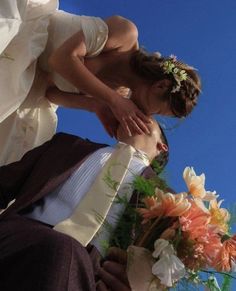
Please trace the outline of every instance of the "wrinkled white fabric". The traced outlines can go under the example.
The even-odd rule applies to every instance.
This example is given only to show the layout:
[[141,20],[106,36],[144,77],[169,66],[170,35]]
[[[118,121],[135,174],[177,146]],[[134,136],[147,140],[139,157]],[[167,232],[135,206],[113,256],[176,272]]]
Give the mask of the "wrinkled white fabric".
[[[46,76],[40,71],[42,66],[47,72],[48,70],[46,59],[50,53],[64,41],[76,32],[83,29],[85,35],[87,48],[89,56],[94,56],[100,53],[106,42],[108,33],[106,24],[99,18],[79,16],[63,12],[57,10],[58,6],[58,0],[0,0],[0,7],[0,100],[1,104],[0,109],[0,165],[6,164],[20,159],[25,152],[41,144],[52,137],[56,130],[57,123],[56,106],[51,104],[45,97],[45,92],[47,84]],[[61,90],[73,92],[77,89],[57,75],[53,74],[56,84]],[[42,63],[38,64],[39,55],[42,55]],[[80,22],[80,26],[76,25]]]

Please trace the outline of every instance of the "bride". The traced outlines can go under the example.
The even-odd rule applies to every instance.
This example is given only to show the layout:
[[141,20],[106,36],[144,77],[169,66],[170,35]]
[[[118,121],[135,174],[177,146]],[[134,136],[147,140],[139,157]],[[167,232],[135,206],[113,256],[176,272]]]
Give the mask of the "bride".
[[[151,121],[146,115],[155,113],[180,117],[188,115],[197,103],[197,98],[200,92],[200,79],[193,68],[176,60],[175,57],[163,58],[155,54],[149,54],[139,49],[137,28],[131,21],[119,16],[113,16],[103,20],[97,17],[78,16],[58,10],[58,2],[54,0],[2,0],[0,6],[0,32],[1,36],[0,47],[0,98],[1,102],[0,111],[0,166],[20,159],[25,152],[51,138],[57,127],[56,104],[68,107],[81,108],[96,112],[107,130],[111,135],[115,133],[115,128],[110,125],[115,120],[119,122],[128,134],[148,132],[147,123]],[[131,99],[123,98],[120,88],[125,88],[124,92],[132,92]],[[47,91],[49,84],[55,86]]]

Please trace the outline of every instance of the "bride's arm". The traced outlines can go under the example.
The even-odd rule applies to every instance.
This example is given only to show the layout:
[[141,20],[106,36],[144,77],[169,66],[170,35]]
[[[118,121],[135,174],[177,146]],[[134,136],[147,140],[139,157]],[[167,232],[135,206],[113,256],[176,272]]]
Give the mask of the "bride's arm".
[[58,105],[69,108],[74,108],[81,109],[95,113],[103,125],[107,132],[111,137],[116,136],[117,126],[118,128],[118,122],[111,111],[107,105],[103,102],[84,94],[78,94],[74,93],[64,92],[60,90],[56,87],[51,87],[47,90],[46,95],[47,99],[51,102]]
[[[121,123],[127,134],[134,133],[149,133],[148,129],[145,123],[150,121],[137,107],[132,101],[123,98],[115,91],[101,81],[92,73],[88,70],[83,61],[87,53],[83,31],[79,31],[74,35],[63,43],[49,58],[49,64],[53,70],[57,72],[80,90],[97,99],[109,106],[115,116]],[[125,19],[114,18],[110,17],[107,21],[109,32],[108,40],[104,48],[104,51],[127,51],[131,49],[131,47],[137,45],[137,29],[133,23]],[[117,28],[117,22],[121,22],[118,30]]]
[[86,94],[82,94],[66,92],[60,90],[56,87],[51,87],[47,90],[46,95],[47,99],[51,102],[58,105],[63,107],[81,109],[92,112],[96,112],[98,109],[98,107],[102,105],[101,101],[98,100]]

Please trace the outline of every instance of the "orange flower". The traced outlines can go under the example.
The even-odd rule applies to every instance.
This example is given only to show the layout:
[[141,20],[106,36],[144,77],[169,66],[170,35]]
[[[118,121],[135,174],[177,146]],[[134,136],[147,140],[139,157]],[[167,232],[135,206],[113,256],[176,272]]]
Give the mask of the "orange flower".
[[143,217],[144,218],[143,223],[145,223],[150,219],[155,218],[161,216],[168,216],[172,217],[176,216],[180,216],[188,210],[191,206],[191,205],[186,197],[187,195],[186,193],[174,194],[169,193],[165,193],[157,188],[155,195],[156,196],[144,198],[143,202],[145,203],[146,208],[139,208],[138,211]]
[[230,272],[232,268],[232,264],[236,261],[236,235],[234,235],[234,236],[224,241],[221,248],[218,253],[216,257],[215,256],[214,267],[219,271],[223,271]]
[[222,200],[217,203],[217,200],[215,199],[211,201],[210,202],[209,207],[209,211],[211,215],[211,217],[210,224],[215,225],[219,228],[220,231],[224,233],[228,232],[228,223],[230,218],[230,214],[229,213],[226,209],[222,208],[220,208],[220,206],[223,201],[224,200]]

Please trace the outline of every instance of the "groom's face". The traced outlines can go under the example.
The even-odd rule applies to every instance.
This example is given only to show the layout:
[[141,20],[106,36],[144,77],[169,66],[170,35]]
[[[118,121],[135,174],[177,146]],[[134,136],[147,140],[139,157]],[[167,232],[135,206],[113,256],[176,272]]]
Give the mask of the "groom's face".
[[121,126],[118,127],[117,134],[117,139],[120,141],[124,142],[133,146],[137,149],[144,151],[148,156],[150,160],[154,159],[157,156],[163,151],[167,150],[167,146],[162,142],[162,134],[159,126],[154,119],[152,124],[148,125],[150,130],[150,134],[148,134],[136,135],[131,137],[126,134]]
[[161,130],[159,126],[155,121],[154,123],[151,130],[150,139],[146,138],[146,141],[149,146],[150,150],[149,150],[152,155],[152,159],[159,155],[160,153],[164,151],[168,151],[168,147],[162,140],[162,134]]

